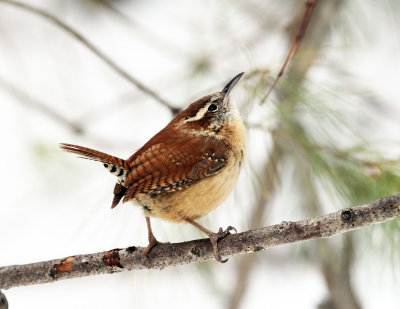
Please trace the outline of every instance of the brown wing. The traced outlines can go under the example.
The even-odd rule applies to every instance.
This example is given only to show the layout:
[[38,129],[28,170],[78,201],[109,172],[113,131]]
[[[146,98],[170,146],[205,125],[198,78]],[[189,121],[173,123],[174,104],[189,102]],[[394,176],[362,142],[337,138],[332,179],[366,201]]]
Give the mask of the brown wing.
[[125,186],[128,188],[124,198],[124,202],[128,201],[142,194],[158,194],[164,192],[172,192],[186,188],[201,179],[218,173],[227,163],[227,159],[225,156],[227,148],[223,141],[215,138],[196,139],[196,141],[186,140],[179,142],[168,143],[168,140],[153,145],[137,154],[130,162],[131,168],[126,178]]

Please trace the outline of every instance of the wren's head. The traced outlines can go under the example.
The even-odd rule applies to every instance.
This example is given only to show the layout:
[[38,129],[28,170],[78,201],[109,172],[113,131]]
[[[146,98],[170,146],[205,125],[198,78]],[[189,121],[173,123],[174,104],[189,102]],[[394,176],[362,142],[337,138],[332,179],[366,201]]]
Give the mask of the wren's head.
[[218,132],[221,127],[232,119],[237,112],[235,106],[230,102],[229,95],[231,91],[240,79],[244,73],[241,73],[236,76],[224,87],[222,91],[208,95],[194,102],[186,109],[175,118],[180,121],[176,124],[182,128],[189,129],[213,131]]

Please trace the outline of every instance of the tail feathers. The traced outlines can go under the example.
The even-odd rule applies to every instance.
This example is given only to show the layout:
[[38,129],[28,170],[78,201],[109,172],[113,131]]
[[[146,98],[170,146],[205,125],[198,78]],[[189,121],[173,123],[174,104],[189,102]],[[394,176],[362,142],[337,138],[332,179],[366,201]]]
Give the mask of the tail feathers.
[[118,177],[119,182],[117,182],[114,188],[114,196],[111,208],[116,207],[124,196],[127,190],[127,189],[124,185],[128,171],[130,170],[129,164],[124,160],[93,149],[71,144],[61,143],[60,148],[65,151],[76,154],[83,158],[92,160],[102,162],[105,168],[112,174]]
[[112,203],[111,208],[115,208],[118,205],[120,201],[124,196],[127,190],[128,189],[120,184],[121,183],[116,183],[115,187],[114,188],[114,197]]
[[60,148],[65,151],[76,154],[83,158],[98,161],[104,164],[108,164],[125,170],[129,170],[129,164],[124,160],[99,151],[84,147],[76,145],[61,143]]
[[105,168],[112,174],[118,177],[119,182],[124,185],[126,177],[130,168],[128,163],[124,160],[107,154],[99,151],[84,147],[70,144],[64,143],[60,144],[60,148],[68,152],[76,154],[83,158],[92,160],[102,162]]

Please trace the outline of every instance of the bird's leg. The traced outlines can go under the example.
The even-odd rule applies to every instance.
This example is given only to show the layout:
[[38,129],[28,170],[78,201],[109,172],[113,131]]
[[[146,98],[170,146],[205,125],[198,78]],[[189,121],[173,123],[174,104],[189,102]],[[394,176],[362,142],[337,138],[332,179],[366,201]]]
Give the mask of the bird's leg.
[[151,219],[147,216],[145,216],[146,220],[147,227],[148,231],[148,239],[149,243],[147,247],[145,249],[142,254],[142,256],[146,261],[148,258],[148,254],[151,250],[154,247],[158,245],[164,245],[171,244],[168,242],[159,242],[155,237],[152,231],[150,220]]
[[222,260],[218,247],[218,241],[228,235],[232,233],[229,232],[233,230],[236,232],[238,231],[233,227],[229,225],[225,231],[223,231],[221,227],[217,233],[215,233],[202,226],[196,222],[186,217],[185,221],[191,224],[209,236],[213,249],[214,256],[217,261],[223,263],[227,262],[229,260],[227,259]]

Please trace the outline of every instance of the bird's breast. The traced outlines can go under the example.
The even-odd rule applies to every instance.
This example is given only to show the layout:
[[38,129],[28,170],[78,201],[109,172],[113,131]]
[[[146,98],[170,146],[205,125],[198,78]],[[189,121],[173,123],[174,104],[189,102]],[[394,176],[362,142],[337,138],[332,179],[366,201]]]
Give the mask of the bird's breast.
[[232,119],[231,123],[223,128],[219,133],[229,146],[226,155],[227,159],[227,163],[220,172],[212,176],[206,177],[198,181],[181,191],[177,191],[172,193],[162,194],[156,196],[146,195],[140,197],[135,201],[143,206],[146,215],[157,217],[170,221],[183,222],[187,218],[196,220],[206,215],[225,201],[234,188],[245,157],[246,146],[245,143],[244,128],[239,116]]

